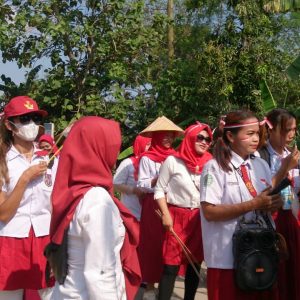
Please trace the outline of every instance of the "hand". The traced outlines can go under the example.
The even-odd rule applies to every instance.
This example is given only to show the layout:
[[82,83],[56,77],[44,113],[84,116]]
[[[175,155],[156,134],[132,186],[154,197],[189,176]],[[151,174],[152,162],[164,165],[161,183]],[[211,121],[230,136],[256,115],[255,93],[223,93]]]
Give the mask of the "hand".
[[45,173],[47,169],[47,163],[44,161],[42,161],[37,164],[30,167],[26,170],[24,171],[22,175],[27,182],[30,182],[35,179],[45,174]]
[[135,194],[139,199],[143,199],[146,193],[144,189],[139,187],[133,187],[133,191],[132,189],[133,194]]
[[281,194],[269,195],[269,194],[271,190],[271,187],[269,187],[266,189],[256,197],[254,199],[255,203],[256,201],[255,209],[260,210],[268,211],[273,212],[282,207],[283,203],[282,199],[280,195]]
[[171,230],[173,227],[173,221],[171,216],[169,212],[166,212],[168,213],[162,215],[162,222],[163,226],[167,229],[165,230]]
[[300,156],[300,152],[295,146],[295,149],[286,157],[282,160],[282,166],[284,166],[287,171],[287,172],[297,167],[299,162]]

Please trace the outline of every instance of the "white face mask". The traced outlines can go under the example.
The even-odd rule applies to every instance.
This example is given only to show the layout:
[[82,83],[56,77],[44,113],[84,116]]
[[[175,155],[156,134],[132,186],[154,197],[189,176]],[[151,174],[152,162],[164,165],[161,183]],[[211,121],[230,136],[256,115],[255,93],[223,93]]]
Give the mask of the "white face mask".
[[22,139],[26,141],[34,141],[36,138],[38,134],[39,129],[39,125],[36,125],[32,120],[27,124],[16,124],[12,122],[18,130],[19,131],[15,132],[15,135]]

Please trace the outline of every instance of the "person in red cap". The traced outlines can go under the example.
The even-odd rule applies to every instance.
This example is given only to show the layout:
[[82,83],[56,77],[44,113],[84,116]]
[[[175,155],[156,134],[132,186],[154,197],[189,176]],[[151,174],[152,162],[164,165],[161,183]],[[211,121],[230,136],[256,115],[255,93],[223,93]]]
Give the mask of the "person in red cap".
[[19,96],[10,100],[5,107],[0,126],[0,173],[1,177],[0,210],[0,255],[1,259],[0,278],[0,299],[17,299],[22,299],[24,289],[39,290],[42,299],[49,299],[51,291],[46,285],[44,273],[46,262],[42,252],[49,241],[49,231],[51,215],[50,197],[56,168],[47,169],[47,161],[48,157],[37,154],[34,142],[38,134],[39,128],[47,112],[39,109],[36,102],[27,96]]
[[[184,300],[194,300],[199,281],[199,277],[193,268],[200,270],[199,264],[203,262],[203,250],[200,217],[200,179],[203,168],[206,162],[212,159],[212,155],[207,151],[212,141],[212,133],[210,127],[206,124],[197,122],[186,129],[184,138],[180,145],[178,152],[171,155],[165,160],[161,167],[158,179],[154,191],[154,197],[157,201],[162,215],[162,222],[166,230],[163,245],[163,257],[164,265],[163,274],[159,286],[158,300],[170,300],[172,294],[176,277],[181,264],[188,264],[185,277],[185,287]],[[185,244],[192,253],[193,266],[186,257],[180,245],[173,234],[173,230]]]
[[[47,247],[61,245],[66,231],[68,238],[68,265],[67,276],[61,280],[57,278],[61,284],[56,283],[52,297],[53,300],[82,299],[133,300],[141,280],[137,251],[139,232],[138,222],[126,207],[117,199],[113,195],[113,179],[111,171],[116,162],[121,143],[121,135],[119,125],[116,121],[93,116],[82,118],[74,124],[64,144],[64,148],[61,154],[58,167],[58,172],[52,196],[52,202],[53,210],[50,233],[52,243]],[[51,264],[54,270],[58,266]]]

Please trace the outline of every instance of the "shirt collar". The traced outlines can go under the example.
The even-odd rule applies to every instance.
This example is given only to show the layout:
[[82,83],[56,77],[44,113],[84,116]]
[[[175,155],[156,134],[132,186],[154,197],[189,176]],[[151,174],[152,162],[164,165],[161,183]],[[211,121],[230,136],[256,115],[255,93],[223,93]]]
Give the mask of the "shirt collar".
[[243,160],[243,158],[241,158],[238,154],[231,150],[231,163],[235,169],[239,169],[241,165],[247,165],[251,170],[250,158],[250,154],[246,160]]
[[[14,159],[19,156],[22,157],[23,157],[21,153],[16,149],[14,145],[11,145],[11,146],[7,153],[7,160],[9,161]],[[35,153],[40,150],[38,148],[37,149],[35,144],[34,143],[34,148],[33,152],[34,150],[33,158],[37,156],[39,156]]]
[[271,145],[268,139],[267,144],[267,150],[269,151],[270,155],[274,155],[276,156],[283,157],[287,156],[290,152],[285,148],[284,147],[283,153],[282,155],[278,154],[275,150]]

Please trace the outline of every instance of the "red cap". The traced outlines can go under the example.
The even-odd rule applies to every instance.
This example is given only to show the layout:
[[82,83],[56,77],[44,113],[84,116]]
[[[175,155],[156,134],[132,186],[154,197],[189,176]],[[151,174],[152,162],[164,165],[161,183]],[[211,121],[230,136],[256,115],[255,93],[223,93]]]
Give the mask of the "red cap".
[[27,96],[18,96],[13,98],[12,98],[4,108],[4,115],[6,118],[11,117],[18,116],[30,113],[36,113],[42,115],[43,117],[49,114],[47,112],[43,110],[39,110],[37,103],[34,100]]

